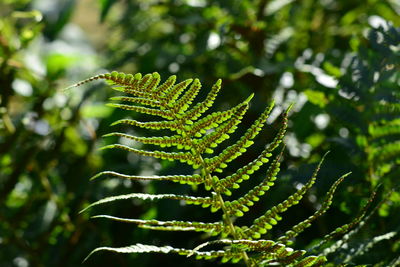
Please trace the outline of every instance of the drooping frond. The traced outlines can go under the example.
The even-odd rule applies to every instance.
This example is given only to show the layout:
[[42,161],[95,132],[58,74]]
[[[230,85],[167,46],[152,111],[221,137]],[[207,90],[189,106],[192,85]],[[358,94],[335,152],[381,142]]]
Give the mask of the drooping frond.
[[247,229],[244,233],[246,237],[253,238],[259,238],[263,234],[267,233],[275,224],[283,218],[279,214],[284,212],[290,207],[298,204],[305,194],[312,186],[315,183],[318,172],[321,166],[326,155],[326,153],[319,163],[313,174],[311,178],[304,186],[299,189],[292,195],[282,202],[268,210],[265,214],[254,220],[254,221],[251,227]]
[[[359,213],[357,217],[356,217],[349,223],[337,228],[330,233],[324,236],[321,242],[311,248],[310,251],[314,252],[319,250],[325,246],[321,254],[326,256],[333,253],[343,246],[348,242],[350,238],[358,232],[385,201],[387,199],[388,195],[381,200],[367,216],[366,215],[368,209],[375,198],[378,188],[376,188],[371,194],[367,202]],[[343,237],[327,247],[325,245],[334,238],[343,234]]]
[[299,234],[305,230],[306,228],[310,227],[312,222],[326,212],[329,208],[332,203],[333,196],[336,190],[339,185],[350,173],[347,173],[339,178],[331,187],[327,194],[326,198],[319,209],[312,215],[305,220],[292,227],[292,229],[286,232],[283,236],[278,239],[280,242],[285,243],[290,239],[294,238]]

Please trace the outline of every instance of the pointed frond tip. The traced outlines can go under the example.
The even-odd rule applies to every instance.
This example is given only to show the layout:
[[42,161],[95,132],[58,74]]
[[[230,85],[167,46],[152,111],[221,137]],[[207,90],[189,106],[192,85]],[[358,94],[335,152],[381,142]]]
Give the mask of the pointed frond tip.
[[246,237],[259,238],[264,234],[265,234],[277,224],[283,218],[279,215],[285,212],[291,207],[297,205],[307,192],[313,186],[316,181],[317,176],[323,162],[328,152],[327,152],[322,158],[313,173],[312,176],[308,182],[285,200],[269,209],[265,214],[259,217],[254,220],[252,226],[247,229],[244,233]]
[[[135,74],[136,75],[121,73],[123,72],[112,71],[114,72],[108,73],[100,74],[81,81],[66,88],[62,91],[66,91],[71,89],[75,87],[78,87],[87,83],[97,80],[107,80],[115,83],[121,85],[130,85],[134,84],[134,81],[139,81],[142,77],[143,76],[139,73]],[[158,73],[154,73],[155,76],[159,75]]]
[[336,190],[339,185],[345,178],[351,174],[351,172],[349,172],[340,177],[331,187],[327,194],[326,198],[319,209],[312,215],[305,220],[292,227],[292,229],[286,232],[284,236],[280,237],[278,240],[283,243],[287,243],[289,239],[293,239],[294,238],[301,233],[307,228],[311,226],[311,223],[319,217],[321,216],[328,210],[332,203],[333,196]]

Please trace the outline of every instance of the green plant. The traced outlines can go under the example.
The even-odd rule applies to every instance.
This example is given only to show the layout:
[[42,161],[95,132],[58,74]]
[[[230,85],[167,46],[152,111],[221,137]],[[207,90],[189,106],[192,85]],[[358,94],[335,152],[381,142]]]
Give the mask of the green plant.
[[[61,52],[56,46],[62,41],[59,37],[53,43],[48,37],[45,30],[56,25],[60,32],[62,24],[47,20],[47,15],[33,8],[33,1],[19,0],[0,1],[0,266],[74,266],[78,265],[88,249],[93,247],[98,241],[81,238],[86,229],[85,221],[78,212],[81,207],[98,188],[92,188],[90,195],[86,189],[89,184],[85,178],[102,166],[101,158],[94,153],[95,138],[85,138],[88,128],[79,125],[88,125],[88,119],[82,111],[82,106],[93,98],[95,90],[89,90],[81,95],[77,94],[68,99],[64,93],[56,89],[55,85],[71,79],[71,68],[75,71],[86,69],[91,57],[87,55],[88,47],[83,39],[78,45],[67,43],[71,50]],[[45,9],[54,15],[59,4]],[[80,65],[76,59],[86,57],[84,65]],[[64,13],[66,9],[60,9],[60,14]],[[80,243],[79,250],[75,245]]]
[[399,174],[400,150],[400,122],[399,118],[400,104],[400,94],[398,89],[400,80],[399,66],[400,62],[399,44],[400,40],[400,30],[388,24],[386,29],[380,27],[369,31],[367,45],[355,43],[356,54],[348,57],[349,63],[345,68],[344,73],[339,80],[340,91],[334,96],[334,100],[328,106],[328,110],[339,119],[343,126],[349,128],[353,131],[354,141],[361,153],[358,161],[366,160],[362,166],[366,169],[367,179],[373,187],[380,181],[389,189],[400,185],[395,181]]
[[399,68],[400,64],[400,55],[399,51],[400,33],[399,29],[387,23],[385,27],[368,30],[367,38],[361,39],[354,38],[351,42],[354,52],[343,55],[339,62],[324,61],[321,67],[328,73],[338,77],[338,85],[335,89],[321,87],[314,91],[310,90],[307,93],[311,102],[325,109],[328,114],[336,120],[332,127],[342,128],[341,137],[338,141],[353,151],[352,156],[356,166],[365,174],[365,179],[373,188],[379,182],[383,182],[388,190],[399,185],[395,181],[399,174],[400,150],[399,135],[400,137],[399,106],[400,94],[398,88],[400,80]]
[[[306,60],[307,64],[299,67],[305,71],[318,68],[337,79],[337,86],[333,88],[326,88],[321,85],[306,92],[310,102],[316,107],[321,108],[319,112],[328,114],[332,121],[324,130],[325,136],[320,140],[319,149],[325,149],[328,143],[342,161],[336,160],[336,164],[344,165],[346,161],[353,172],[354,184],[346,189],[354,193],[365,196],[373,188],[380,184],[386,193],[383,202],[377,212],[382,218],[375,218],[363,224],[363,229],[358,228],[358,237],[356,241],[349,242],[336,252],[336,258],[342,258],[346,264],[351,260],[358,263],[376,261],[381,261],[386,257],[385,265],[389,263],[388,259],[398,256],[398,239],[399,206],[399,185],[398,181],[400,156],[399,92],[400,74],[399,76],[400,56],[399,51],[400,31],[389,22],[385,22],[382,26],[367,30],[364,38],[353,38],[351,42],[353,52],[344,54],[339,57],[331,57],[318,63],[315,57],[311,57]],[[345,194],[338,198],[336,203],[342,202],[341,208],[349,212],[352,208],[352,194]],[[367,254],[353,252],[372,245],[372,240],[386,241],[386,245],[376,246]],[[320,132],[312,131],[311,135],[322,136]],[[387,243],[388,238],[393,241]]]
[[[281,214],[299,202],[315,182],[324,157],[319,163],[310,180],[293,194],[258,217],[248,226],[237,224],[236,219],[243,216],[274,185],[280,166],[281,152],[272,161],[263,180],[241,196],[235,196],[234,191],[265,163],[269,162],[284,137],[287,125],[287,114],[290,108],[284,113],[280,128],[272,142],[263,150],[257,158],[227,175],[225,170],[231,162],[244,153],[253,144],[253,140],[262,129],[273,107],[272,102],[245,133],[235,142],[222,150],[219,145],[226,140],[234,133],[248,108],[251,96],[243,102],[226,111],[216,111],[207,115],[203,115],[213,104],[221,85],[221,80],[217,81],[202,102],[192,103],[202,87],[198,79],[189,79],[176,84],[176,76],[171,76],[161,86],[159,73],[148,74],[144,76],[113,72],[92,77],[73,86],[78,86],[94,80],[103,79],[112,85],[115,90],[128,94],[128,96],[118,96],[110,99],[121,103],[109,103],[110,106],[164,118],[164,120],[142,122],[131,119],[117,120],[114,125],[129,125],[163,133],[165,129],[171,131],[166,136],[140,137],[120,132],[115,132],[105,135],[109,137],[118,137],[149,145],[161,146],[164,150],[146,150],[122,144],[106,145],[104,149],[116,148],[142,155],[184,163],[193,167],[194,171],[192,175],[147,176],[126,175],[112,171],[102,172],[92,178],[97,180],[101,175],[133,180],[147,180],[161,182],[168,181],[190,185],[194,188],[202,184],[210,196],[204,197],[173,194],[157,194],[135,193],[108,197],[93,203],[84,209],[120,200],[135,199],[156,201],[168,199],[181,201],[187,205],[199,205],[204,208],[210,208],[212,212],[220,212],[220,220],[216,222],[188,221],[162,221],[154,219],[135,219],[123,218],[107,215],[98,215],[93,218],[105,218],[117,221],[136,224],[140,227],[159,231],[190,231],[205,232],[213,236],[219,236],[216,240],[203,243],[194,249],[184,249],[167,246],[160,246],[137,244],[121,248],[103,247],[95,249],[88,257],[95,252],[104,250],[120,253],[146,253],[150,252],[173,253],[204,259],[222,258],[222,262],[237,262],[242,260],[249,266],[277,263],[296,266],[319,266],[327,260],[323,255],[307,255],[306,251],[291,248],[292,240],[299,234],[311,225],[313,221],[328,210],[337,186],[348,174],[343,175],[333,184],[320,208],[311,216],[298,224],[281,236],[272,240],[261,238],[270,235],[270,230],[282,219]],[[345,232],[357,225],[365,213],[366,209],[351,223],[340,228],[326,236],[326,240]],[[200,251],[210,245],[225,245],[224,249]]]

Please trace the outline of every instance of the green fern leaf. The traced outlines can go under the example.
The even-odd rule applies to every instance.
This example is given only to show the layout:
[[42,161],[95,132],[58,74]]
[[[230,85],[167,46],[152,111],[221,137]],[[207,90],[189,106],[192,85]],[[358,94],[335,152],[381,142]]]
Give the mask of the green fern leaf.
[[272,103],[260,116],[246,132],[234,145],[230,146],[222,152],[219,155],[209,159],[205,159],[205,162],[209,171],[212,172],[221,166],[222,163],[226,163],[230,162],[241,155],[246,151],[246,148],[250,147],[254,142],[251,140],[260,132],[266,121],[271,111],[274,104]]
[[236,125],[240,123],[242,119],[244,114],[247,110],[248,106],[247,103],[243,103],[237,110],[233,115],[229,121],[222,124],[218,127],[212,133],[205,136],[197,142],[195,142],[196,150],[200,153],[213,153],[212,148],[216,147],[225,140],[229,138],[229,134],[234,132],[237,128]]
[[113,132],[115,133],[110,133],[102,136],[104,137],[117,136],[143,143],[144,144],[148,144],[157,145],[161,147],[168,147],[175,146],[179,149],[185,148],[186,150],[190,150],[191,148],[190,144],[188,144],[187,140],[183,139],[182,139],[180,135],[171,136],[155,137],[139,137],[117,132]]
[[231,109],[226,111],[218,112],[214,112],[208,115],[201,119],[197,120],[194,124],[189,127],[187,127],[187,132],[189,136],[202,137],[209,129],[218,127],[219,124],[223,122],[230,119],[236,112],[237,114],[237,109],[241,107],[241,105],[238,105]]
[[218,80],[214,85],[204,101],[199,103],[195,105],[192,109],[188,110],[184,116],[187,120],[196,120],[205,112],[212,106],[221,87],[222,80]]
[[108,197],[98,201],[91,204],[85,208],[79,213],[81,213],[95,206],[106,203],[115,202],[113,201],[132,199],[151,200],[149,201],[166,199],[177,200],[183,201],[188,204],[203,205],[207,206],[212,205],[213,199],[208,197],[197,197],[181,195],[169,194],[154,194],[134,193],[109,197]]
[[171,113],[168,111],[153,109],[137,106],[128,105],[124,104],[108,103],[107,106],[114,107],[127,110],[139,112],[144,114],[155,115],[168,119],[172,119]]
[[265,192],[269,190],[274,184],[274,182],[279,171],[279,167],[280,165],[279,160],[282,154],[282,152],[275,160],[268,169],[266,178],[258,185],[252,189],[242,197],[237,200],[230,202],[228,201],[224,203],[227,207],[229,215],[243,216],[245,212],[249,211],[249,206],[253,206],[255,202],[260,201],[259,196],[265,195]]
[[136,180],[161,181],[170,181],[177,182],[183,184],[201,184],[203,180],[203,179],[200,175],[196,174],[192,175],[180,175],[158,176],[143,176],[127,175],[116,172],[110,171],[105,171],[97,174],[90,179],[91,180],[97,179],[98,178],[102,176],[111,176],[124,179]]
[[[112,125],[122,124],[152,130],[168,130],[173,134],[161,136],[141,137],[117,131],[104,135],[106,137],[119,137],[144,144],[170,148],[170,151],[144,150],[117,143],[103,147],[103,149],[119,149],[135,153],[141,156],[147,156],[165,160],[178,161],[192,166],[200,174],[186,175],[147,176],[127,175],[112,171],[105,171],[93,176],[92,180],[105,176],[109,176],[120,179],[155,181],[168,181],[191,185],[203,185],[208,191],[209,196],[201,197],[171,194],[154,194],[136,193],[107,197],[91,204],[81,211],[107,203],[113,203],[120,200],[138,199],[144,201],[177,200],[186,204],[199,205],[204,208],[210,207],[211,212],[219,211],[222,215],[220,221],[210,223],[204,222],[173,220],[168,221],[122,218],[109,215],[98,215],[93,217],[135,224],[139,227],[158,231],[191,231],[204,232],[212,236],[218,236],[217,240],[204,243],[192,250],[162,246],[156,246],[139,244],[119,248],[103,247],[93,250],[88,257],[99,251],[110,251],[118,253],[174,253],[204,259],[219,259],[223,262],[235,262],[244,261],[247,266],[278,264],[289,266],[319,266],[326,261],[326,257],[306,255],[305,250],[295,250],[286,245],[288,240],[296,236],[309,226],[311,222],[324,213],[330,206],[334,192],[344,176],[332,186],[322,207],[313,215],[295,226],[277,241],[258,239],[281,220],[280,214],[298,203],[315,182],[318,171],[325,156],[323,157],[308,183],[281,203],[273,207],[249,226],[239,226],[235,224],[234,217],[241,216],[273,186],[279,171],[282,152],[273,160],[268,169],[264,180],[237,199],[227,200],[222,195],[231,195],[231,190],[236,189],[256,171],[269,161],[272,154],[282,141],[286,132],[289,108],[284,112],[281,127],[270,144],[260,153],[258,157],[246,165],[238,168],[229,177],[218,174],[232,161],[243,154],[254,143],[254,139],[264,127],[274,105],[272,102],[238,140],[218,154],[207,158],[205,154],[214,154],[214,148],[221,148],[224,141],[228,139],[243,119],[252,96],[228,110],[204,114],[213,104],[220,89],[222,81],[218,80],[213,86],[203,101],[195,103],[195,99],[201,88],[199,79],[189,79],[176,84],[176,76],[170,76],[161,86],[159,73],[133,75],[114,72],[92,77],[73,86],[78,86],[91,81],[101,79],[112,85],[114,90],[128,94],[110,98],[117,103],[108,104],[113,107],[163,118],[165,120],[140,122],[133,119],[123,119],[116,121]],[[225,245],[223,250],[199,251],[209,245]]]
[[111,149],[115,148],[124,150],[129,152],[133,152],[139,155],[146,156],[173,161],[174,160],[178,160],[182,162],[188,163],[189,165],[198,164],[199,161],[190,153],[188,152],[181,152],[177,153],[175,152],[153,151],[146,151],[133,148],[129,147],[129,146],[117,144],[112,144],[114,145],[108,145],[101,148],[102,149]]
[[123,119],[116,121],[110,125],[112,126],[120,124],[125,124],[142,128],[157,130],[166,129],[173,131],[176,131],[178,127],[178,122],[174,121],[165,121],[145,122],[140,122],[135,120],[127,119]]
[[121,96],[117,96],[115,97],[111,97],[110,100],[114,101],[129,102],[138,104],[145,105],[153,107],[160,107],[162,106],[160,102],[161,101],[152,100],[147,98],[133,97]]
[[154,230],[171,231],[200,231],[218,233],[222,232],[224,229],[224,225],[220,222],[212,223],[208,223],[188,221],[167,221],[149,220],[133,219],[123,218],[107,215],[97,215],[90,218],[104,218],[112,220],[117,221],[128,223],[133,223],[138,225],[143,228],[149,228]]
[[173,108],[173,111],[178,114],[184,114],[187,109],[188,109],[199,92],[201,88],[201,84],[199,80],[195,79],[191,86],[186,92],[175,104]]

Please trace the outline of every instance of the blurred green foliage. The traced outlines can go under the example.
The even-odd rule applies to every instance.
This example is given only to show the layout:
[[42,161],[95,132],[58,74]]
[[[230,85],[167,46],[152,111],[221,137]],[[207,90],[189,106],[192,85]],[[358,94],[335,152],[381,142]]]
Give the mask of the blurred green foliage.
[[[91,75],[103,68],[115,69],[129,73],[158,71],[163,78],[179,72],[179,78],[198,77],[209,87],[218,78],[223,78],[223,89],[217,101],[221,107],[231,106],[255,91],[256,96],[249,111],[249,122],[244,122],[243,129],[256,117],[271,99],[275,99],[278,107],[271,121],[273,131],[262,134],[260,138],[268,141],[277,127],[274,118],[292,102],[296,102],[291,119],[280,185],[269,198],[279,200],[310,175],[314,164],[328,150],[332,150],[321,171],[317,190],[302,203],[302,208],[287,215],[285,223],[289,226],[296,222],[290,218],[304,218],[317,209],[319,199],[336,177],[348,171],[354,171],[334,200],[334,208],[301,237],[299,244],[313,242],[337,226],[351,220],[376,184],[383,183],[377,202],[390,190],[396,190],[367,223],[367,228],[359,232],[342,255],[335,256],[341,263],[351,249],[367,244],[372,237],[399,231],[398,146],[399,48],[400,4],[394,0],[346,1],[342,0],[266,1],[235,0],[225,1],[192,0],[138,1],[99,0],[91,2],[95,10],[86,13],[107,26],[102,38],[104,47],[88,41],[97,28],[83,33],[72,19],[84,1],[7,0],[0,2],[0,266],[77,266],[90,250],[100,245],[121,246],[136,242],[160,244],[168,240],[172,245],[189,247],[195,244],[196,236],[150,232],[99,220],[95,223],[87,219],[89,215],[77,213],[88,203],[112,194],[135,192],[167,192],[184,193],[181,188],[105,180],[89,184],[88,178],[99,170],[108,169],[133,174],[174,173],[187,171],[172,164],[109,151],[100,153],[95,150],[103,141],[97,137],[105,133],[110,123],[120,117],[120,113],[101,106],[109,92],[97,86],[65,93],[58,89]],[[202,218],[205,214],[194,214],[193,210],[161,203],[156,207],[147,204],[133,203],[122,207],[107,207],[102,213],[135,218],[183,218],[188,214]],[[119,256],[100,253],[85,265],[120,265],[156,266],[167,262],[175,266],[206,266],[206,263],[172,256]],[[372,264],[381,261],[387,264],[399,253],[400,238],[397,233],[389,241],[384,238],[367,253],[351,259],[349,263]],[[383,146],[391,146],[389,156],[382,156]],[[244,160],[252,158],[260,151],[254,150]],[[397,103],[386,110],[386,103]],[[380,128],[386,134],[378,134]]]

